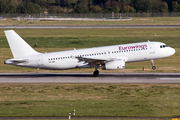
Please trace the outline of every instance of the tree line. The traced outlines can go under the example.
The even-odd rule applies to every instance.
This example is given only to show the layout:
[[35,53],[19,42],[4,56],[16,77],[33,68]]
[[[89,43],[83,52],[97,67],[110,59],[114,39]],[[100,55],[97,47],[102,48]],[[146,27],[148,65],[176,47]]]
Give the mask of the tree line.
[[0,0],[0,13],[7,14],[12,13],[31,14],[35,14],[44,13],[44,12],[52,14],[63,13],[112,13],[110,12],[119,13],[142,13],[144,12],[149,13],[154,13],[175,12],[180,12],[180,0]]

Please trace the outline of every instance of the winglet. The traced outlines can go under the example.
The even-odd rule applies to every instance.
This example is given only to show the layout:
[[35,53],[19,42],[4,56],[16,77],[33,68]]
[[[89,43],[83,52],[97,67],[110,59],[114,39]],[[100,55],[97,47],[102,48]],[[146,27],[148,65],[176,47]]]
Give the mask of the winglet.
[[7,30],[5,31],[4,31],[10,47],[11,49],[11,51],[15,59],[16,58],[21,57],[35,55],[40,53],[37,52],[28,44],[13,30]]

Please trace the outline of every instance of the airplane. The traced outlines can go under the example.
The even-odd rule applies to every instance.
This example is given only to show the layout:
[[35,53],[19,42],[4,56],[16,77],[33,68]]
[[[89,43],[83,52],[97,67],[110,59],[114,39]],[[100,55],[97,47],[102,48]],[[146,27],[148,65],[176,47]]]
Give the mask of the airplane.
[[41,69],[48,69],[59,70],[79,68],[95,68],[95,71],[93,72],[93,76],[98,76],[99,74],[98,68],[102,67],[102,70],[112,70],[123,69],[125,68],[125,64],[131,62],[144,61],[151,60],[152,68],[154,71],[156,68],[154,65],[154,61],[155,59],[159,59],[171,56],[175,53],[175,49],[166,45],[165,43],[159,42],[152,42],[148,40],[147,42],[143,42],[127,44],[116,45],[110,46],[98,47],[92,48],[63,51],[47,53],[40,53],[36,51],[28,44],[13,30],[4,30],[5,34],[14,58],[10,59],[4,61],[5,64],[13,65],[17,66],[34,68]]

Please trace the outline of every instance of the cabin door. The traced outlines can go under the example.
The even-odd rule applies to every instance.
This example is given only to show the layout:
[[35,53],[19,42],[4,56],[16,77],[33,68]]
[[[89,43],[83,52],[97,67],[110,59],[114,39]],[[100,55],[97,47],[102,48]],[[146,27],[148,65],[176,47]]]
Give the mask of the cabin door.
[[150,54],[154,54],[155,52],[154,48],[154,44],[149,44],[149,52]]

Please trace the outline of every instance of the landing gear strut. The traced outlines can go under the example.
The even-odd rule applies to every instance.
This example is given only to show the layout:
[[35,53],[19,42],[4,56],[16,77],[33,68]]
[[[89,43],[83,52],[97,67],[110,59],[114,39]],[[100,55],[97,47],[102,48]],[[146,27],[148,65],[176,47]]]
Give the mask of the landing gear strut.
[[93,74],[94,77],[97,77],[99,75],[99,71],[97,69],[101,66],[99,65],[95,65],[95,70]]
[[154,71],[156,68],[154,65],[154,60],[151,60],[152,68]]

